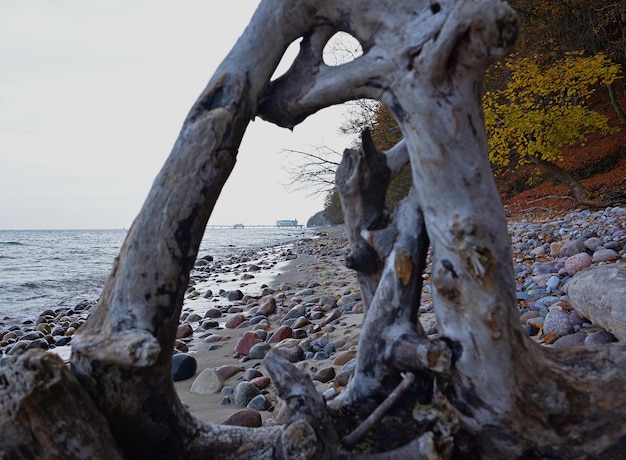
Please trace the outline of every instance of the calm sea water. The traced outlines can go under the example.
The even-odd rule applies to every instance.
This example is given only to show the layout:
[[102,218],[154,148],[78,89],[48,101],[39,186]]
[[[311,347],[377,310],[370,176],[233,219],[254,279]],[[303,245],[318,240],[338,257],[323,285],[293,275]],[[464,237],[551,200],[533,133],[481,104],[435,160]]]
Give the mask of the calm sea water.
[[[96,300],[100,293],[126,235],[126,230],[0,230],[0,318],[7,316],[20,320],[35,317],[45,309],[63,306],[72,307],[84,300]],[[275,245],[294,239],[306,233],[307,229],[277,228],[208,229],[205,233],[198,256],[210,254],[217,259],[249,249]]]

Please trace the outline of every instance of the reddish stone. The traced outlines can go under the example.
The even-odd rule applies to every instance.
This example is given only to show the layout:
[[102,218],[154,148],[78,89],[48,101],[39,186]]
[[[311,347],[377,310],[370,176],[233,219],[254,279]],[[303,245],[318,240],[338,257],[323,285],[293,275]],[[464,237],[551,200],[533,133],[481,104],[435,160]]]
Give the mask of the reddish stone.
[[260,376],[250,380],[251,385],[252,384],[261,390],[265,389],[270,383],[271,381],[269,377],[265,376]]
[[355,358],[357,353],[356,350],[350,350],[341,353],[334,359],[333,364],[333,365],[342,366],[352,359]]
[[280,342],[285,339],[293,337],[293,330],[288,326],[284,325],[276,329],[268,341],[268,343],[276,343]]
[[246,427],[260,427],[262,424],[262,418],[259,412],[251,409],[246,409],[235,413],[226,420],[221,424],[226,425]]
[[243,367],[234,365],[223,365],[214,370],[225,380],[227,380],[231,377],[245,370]]
[[250,331],[246,331],[240,338],[235,346],[235,352],[245,356],[249,355],[250,348],[257,343],[262,342],[262,340],[257,335]]
[[564,267],[568,274],[572,275],[590,266],[592,262],[592,258],[589,254],[585,253],[580,253],[570,257],[565,261],[565,265]]
[[179,339],[189,337],[193,335],[193,328],[188,324],[183,324],[178,326],[176,334],[176,339]]
[[215,308],[209,308],[206,312],[204,316],[204,318],[217,318],[221,317],[221,312],[219,309]]
[[232,316],[225,322],[225,327],[230,329],[234,329],[246,320],[245,316],[242,314],[236,314]]
[[183,342],[179,340],[176,340],[175,343],[175,349],[179,351],[184,353],[188,352],[188,346]]
[[260,305],[258,310],[258,314],[262,314],[266,316],[273,314],[276,310],[277,304],[274,298],[270,296],[263,297],[260,302]]

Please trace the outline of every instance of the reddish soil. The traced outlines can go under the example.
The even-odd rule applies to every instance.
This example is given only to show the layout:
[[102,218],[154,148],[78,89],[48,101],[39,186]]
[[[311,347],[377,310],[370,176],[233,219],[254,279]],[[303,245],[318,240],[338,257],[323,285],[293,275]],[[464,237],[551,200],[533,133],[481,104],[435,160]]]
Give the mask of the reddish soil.
[[[619,131],[605,136],[594,135],[587,139],[584,144],[566,148],[563,152],[563,160],[557,164],[580,179],[581,183],[600,201],[612,201],[621,200],[621,204],[626,204],[626,126]],[[531,166],[525,166],[508,177],[498,179],[504,205],[509,215],[516,215],[529,212],[564,211],[580,207],[567,187],[554,183]],[[600,101],[601,108],[595,108],[609,116],[613,126],[619,126],[619,120],[612,109],[604,101]],[[531,187],[513,195],[510,191],[515,183],[520,184],[533,183],[538,185],[518,185],[518,187]],[[626,96],[621,103],[626,108]]]

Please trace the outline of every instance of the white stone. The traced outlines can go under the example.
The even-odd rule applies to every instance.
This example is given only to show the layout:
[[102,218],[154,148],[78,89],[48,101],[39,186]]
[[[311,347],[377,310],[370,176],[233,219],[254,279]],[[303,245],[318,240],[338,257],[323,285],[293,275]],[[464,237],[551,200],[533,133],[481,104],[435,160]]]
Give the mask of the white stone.
[[215,394],[220,392],[224,384],[223,378],[214,369],[205,369],[195,379],[191,386],[190,392],[201,394]]

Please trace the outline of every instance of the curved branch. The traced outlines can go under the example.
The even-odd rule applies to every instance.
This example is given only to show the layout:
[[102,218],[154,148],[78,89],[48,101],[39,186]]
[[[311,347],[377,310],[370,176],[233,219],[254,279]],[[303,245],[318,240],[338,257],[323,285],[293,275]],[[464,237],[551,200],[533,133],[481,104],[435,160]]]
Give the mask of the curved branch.
[[389,62],[367,53],[348,63],[333,67],[325,65],[319,56],[315,56],[309,48],[309,40],[305,37],[301,45],[301,50],[292,67],[287,73],[271,83],[259,102],[258,113],[260,117],[277,125],[291,129],[309,116],[326,107],[351,100],[366,98],[375,99],[379,98],[386,84],[384,76],[392,69]]

